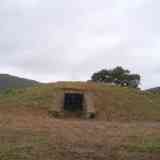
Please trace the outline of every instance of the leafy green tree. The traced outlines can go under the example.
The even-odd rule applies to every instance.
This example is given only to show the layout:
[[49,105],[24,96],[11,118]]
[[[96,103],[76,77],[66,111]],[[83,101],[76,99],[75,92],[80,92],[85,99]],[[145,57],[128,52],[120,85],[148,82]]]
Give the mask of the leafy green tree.
[[98,82],[108,83],[112,83],[116,85],[125,86],[134,87],[132,88],[137,88],[139,86],[141,78],[140,75],[136,74],[131,74],[129,70],[127,70],[120,66],[117,67],[109,70],[107,69],[100,70],[100,71],[93,74],[91,78],[91,81]]

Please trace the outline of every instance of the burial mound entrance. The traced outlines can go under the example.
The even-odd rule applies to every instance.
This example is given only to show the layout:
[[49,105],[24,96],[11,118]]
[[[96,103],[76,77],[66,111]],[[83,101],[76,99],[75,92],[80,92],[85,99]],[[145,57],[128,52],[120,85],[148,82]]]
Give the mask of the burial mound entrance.
[[84,95],[79,93],[65,93],[64,98],[64,110],[70,112],[83,112],[84,108]]

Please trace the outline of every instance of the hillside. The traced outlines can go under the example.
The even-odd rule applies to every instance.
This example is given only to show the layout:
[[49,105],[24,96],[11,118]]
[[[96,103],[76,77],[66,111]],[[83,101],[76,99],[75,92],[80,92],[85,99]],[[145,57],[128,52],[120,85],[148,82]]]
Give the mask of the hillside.
[[43,108],[48,111],[56,107],[55,104],[56,94],[64,87],[73,87],[79,89],[92,91],[94,94],[94,102],[97,114],[96,115],[96,119],[102,120],[113,121],[117,120],[124,121],[129,121],[138,120],[145,121],[143,120],[154,121],[160,121],[160,96],[150,93],[146,93],[138,90],[125,88],[121,87],[111,86],[104,84],[87,83],[79,82],[66,82],[64,83],[60,83],[46,84],[25,89],[13,90],[4,94],[0,94],[0,106],[9,106],[14,107],[12,106],[21,107],[29,107],[38,109]]
[[7,90],[5,89],[20,88],[31,87],[38,84],[38,82],[32,80],[21,78],[14,76],[6,74],[0,74],[0,91]]
[[160,87],[156,87],[154,88],[148,89],[145,91],[155,93],[160,93]]
[[[49,160],[53,159],[62,160],[114,160],[151,160],[160,160],[160,98],[159,94],[148,93],[137,90],[113,86],[109,86],[105,84],[86,83],[78,82],[62,82],[60,83],[45,84],[27,88],[9,90],[0,94],[0,159],[5,160]],[[48,111],[56,107],[55,102],[56,95],[62,88],[75,88],[87,91],[91,91],[95,94],[93,99],[97,113],[95,119],[91,120],[71,118],[56,118],[49,116]]]
[[47,116],[47,112],[44,110],[39,110],[31,108],[27,108],[21,107],[18,111],[17,107],[7,107],[3,108],[0,108],[0,159],[3,160],[76,160],[139,160],[160,160],[160,122],[135,122],[129,123],[98,121],[91,121],[71,119],[72,120],[60,119],[55,119]]

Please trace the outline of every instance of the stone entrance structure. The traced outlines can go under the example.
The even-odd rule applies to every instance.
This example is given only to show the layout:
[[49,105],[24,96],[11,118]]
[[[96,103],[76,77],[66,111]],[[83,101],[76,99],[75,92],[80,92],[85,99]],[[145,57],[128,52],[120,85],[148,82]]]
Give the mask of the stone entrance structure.
[[83,94],[75,93],[65,93],[64,98],[64,111],[73,112],[73,113],[75,112],[79,112],[79,113],[83,112],[84,108],[84,96]]
[[61,88],[61,89],[57,91],[55,96],[54,103],[55,103],[53,109],[51,109],[52,115],[56,117],[65,117],[68,115],[74,115],[79,117],[88,118],[93,118],[96,116],[96,112],[94,104],[94,100],[93,96],[94,96],[92,92],[78,89],[72,88]]

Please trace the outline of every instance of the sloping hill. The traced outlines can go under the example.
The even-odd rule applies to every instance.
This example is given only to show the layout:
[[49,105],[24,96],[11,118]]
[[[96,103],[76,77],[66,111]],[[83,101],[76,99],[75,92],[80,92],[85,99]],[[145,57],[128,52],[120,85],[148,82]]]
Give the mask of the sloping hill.
[[154,88],[148,89],[145,91],[155,93],[160,93],[160,87],[156,87]]
[[0,91],[6,90],[7,89],[18,88],[33,87],[31,86],[36,85],[39,83],[37,82],[32,80],[21,78],[14,76],[6,74],[0,74]]
[[[13,89],[3,93],[0,93],[0,160],[38,160],[47,160],[51,159],[66,160],[107,160],[133,160],[137,159],[146,160],[160,160],[160,122],[156,122],[160,120],[160,98],[159,94],[154,94],[137,90],[100,84],[90,83],[73,83],[69,82],[67,83],[58,83],[38,85],[31,88]],[[63,119],[58,119],[48,116],[48,110],[55,107],[55,96],[61,89],[66,87],[69,88],[73,87],[79,89],[93,91],[95,95],[93,101],[95,102],[97,113],[95,120]]]
[[106,85],[106,84],[85,83],[79,82],[66,82],[64,83],[60,83],[46,84],[30,88],[24,89],[15,90],[9,93],[9,92],[0,95],[0,107],[3,106],[30,107],[40,109],[38,108],[49,110],[55,107],[55,101],[56,97],[55,96],[61,88],[66,87],[73,87],[79,89],[88,90],[94,92],[94,102],[96,109],[97,113],[95,118],[99,120],[116,121],[131,121],[138,120],[142,121],[146,120],[151,121],[160,121],[160,96],[150,93],[149,94],[138,90]]

